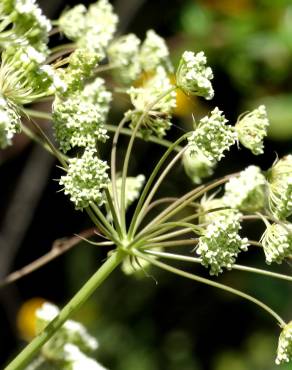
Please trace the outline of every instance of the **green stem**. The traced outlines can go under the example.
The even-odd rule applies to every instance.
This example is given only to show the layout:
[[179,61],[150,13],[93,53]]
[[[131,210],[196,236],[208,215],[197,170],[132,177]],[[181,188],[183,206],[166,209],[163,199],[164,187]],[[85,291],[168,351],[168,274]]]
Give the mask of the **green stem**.
[[[292,281],[292,276],[290,276],[283,274],[275,273],[271,271],[260,269],[242,265],[234,264],[231,269],[259,274],[271,277],[289,281]],[[145,253],[155,256],[163,258],[175,260],[201,264],[202,260],[201,258],[192,257],[188,256],[171,253],[167,253],[163,252],[148,250],[144,250]],[[187,241],[183,241],[182,246],[185,242]],[[176,241],[179,242],[181,241]]]
[[[171,146],[173,143],[167,140],[156,137],[157,136],[150,135],[147,139],[147,141],[163,146],[167,148]],[[133,130],[127,128],[123,128],[120,130],[120,134],[131,136],[133,131]],[[112,132],[116,132],[117,128],[117,126],[115,125],[106,124],[105,127],[108,131]],[[141,133],[137,132],[136,137],[142,140],[146,141],[143,137]],[[174,151],[180,151],[182,148],[180,146],[176,146],[178,147],[174,148]]]
[[139,129],[142,124],[144,119],[150,110],[162,99],[168,95],[178,87],[174,86],[162,94],[156,99],[147,106],[141,116],[136,125],[130,138],[125,157],[123,166],[122,175],[121,198],[121,220],[122,228],[126,230],[125,209],[126,211],[125,202],[125,195],[126,179],[128,170],[129,162],[133,146],[136,136],[137,133]]
[[52,114],[50,113],[36,110],[25,108],[24,111],[27,115],[32,117],[39,118],[52,121]]
[[188,134],[185,134],[173,143],[167,150],[161,158],[157,164],[152,172],[150,177],[147,182],[140,197],[133,216],[129,229],[129,234],[131,238],[135,232],[136,232],[137,228],[145,215],[145,211],[147,208],[155,192],[159,186],[163,179],[174,164],[180,157],[183,150],[179,151],[177,155],[174,159],[165,170],[155,185],[144,204],[143,203],[154,180],[158,172],[165,161],[173,150],[177,146],[184,140],[185,140]]
[[120,239],[123,239],[123,235],[118,218],[117,211],[114,206],[114,205],[111,194],[110,193],[108,189],[108,187],[105,191],[105,196],[106,194],[107,201],[113,220],[115,226],[119,235]]
[[215,181],[208,185],[203,185],[197,188],[190,191],[176,201],[168,207],[150,222],[144,229],[146,232],[152,225],[156,225],[160,224],[171,217],[179,212],[193,201],[209,191],[223,184],[237,174],[232,174]]
[[25,368],[41,348],[53,335],[66,321],[70,317],[81,307],[102,283],[121,262],[124,257],[124,253],[118,251],[113,253],[99,269],[95,273],[82,287],[78,292],[67,304],[61,311],[59,315],[37,336],[26,346],[23,350],[4,370],[21,370]]
[[[119,224],[120,222],[121,217],[120,210],[120,206],[118,196],[117,188],[116,167],[116,151],[120,133],[123,128],[124,124],[127,122],[127,118],[123,117],[119,124],[116,128],[115,134],[113,138],[111,153],[111,181],[112,185],[113,201],[116,211],[117,209],[117,214],[120,219],[119,220]],[[121,227],[123,228],[123,224]]]
[[276,319],[282,328],[286,325],[285,321],[274,311],[268,306],[262,302],[255,298],[247,294],[229,286],[207,279],[194,274],[189,273],[168,265],[154,259],[155,258],[150,258],[146,256],[135,249],[127,251],[137,257],[141,258],[158,267],[162,269],[183,277],[205,284],[228,292],[241,297],[257,305],[263,309]]

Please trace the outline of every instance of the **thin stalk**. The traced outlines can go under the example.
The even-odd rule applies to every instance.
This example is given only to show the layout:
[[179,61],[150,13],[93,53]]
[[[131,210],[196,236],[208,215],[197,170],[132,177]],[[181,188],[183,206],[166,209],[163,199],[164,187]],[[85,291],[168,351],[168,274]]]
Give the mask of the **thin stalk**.
[[67,304],[53,321],[49,323],[47,327],[28,344],[23,350],[4,370],[21,370],[25,368],[40,349],[56,332],[66,321],[70,317],[79,309],[103,282],[121,262],[126,254],[119,251],[113,253],[95,273],[82,287],[72,299]]
[[179,212],[189,204],[201,196],[205,193],[223,184],[237,174],[232,174],[215,181],[208,185],[199,187],[190,191],[180,198],[175,202],[168,207],[150,222],[143,230],[146,231],[153,225],[161,224],[163,222]]
[[118,239],[114,237],[100,221],[94,213],[90,207],[88,207],[85,209],[88,215],[94,224],[94,225],[98,227],[99,229],[103,234],[105,236],[116,243],[118,243]]
[[186,272],[161,262],[149,257],[142,253],[136,250],[132,250],[127,252],[130,253],[137,257],[141,258],[154,265],[162,269],[183,277],[223,290],[238,296],[247,300],[257,305],[263,309],[276,319],[276,320],[283,329],[286,324],[285,321],[274,311],[268,306],[259,300],[247,294],[229,286],[207,279],[191,273]]
[[[147,141],[169,148],[173,143],[167,140],[163,139],[161,139],[153,135],[150,135],[147,139]],[[123,128],[120,130],[120,134],[131,136],[132,134],[132,130],[127,128]],[[117,126],[115,125],[106,124],[105,127],[108,131],[112,132],[116,132],[117,128]],[[141,133],[137,132],[136,137],[145,141]],[[181,148],[180,146],[176,146],[178,147],[174,148],[174,151],[178,151],[177,152],[181,150]]]
[[[154,248],[158,248],[162,247],[163,248],[176,247],[180,246],[193,245],[197,243],[198,239],[179,239],[181,240],[167,241],[155,243],[152,243],[152,241],[147,241],[147,244],[138,249],[144,251],[148,249]],[[151,255],[150,251],[149,252]]]
[[[154,242],[158,242],[162,241],[179,236],[189,233],[193,231],[193,228],[187,227],[186,228],[178,230],[165,234],[164,234],[161,236],[153,237],[146,240],[149,240],[150,243]],[[160,235],[159,233],[158,235]]]
[[[288,281],[292,281],[292,276],[284,275],[286,274],[281,274],[266,270],[256,268],[242,265],[234,264],[231,269],[242,271],[254,273],[263,275]],[[148,250],[144,250],[142,251],[146,253],[154,256],[173,260],[182,261],[201,264],[202,260],[201,258],[192,257],[173,253],[168,253],[156,251]]]
[[144,119],[148,113],[158,102],[169,94],[177,88],[178,87],[174,86],[162,94],[156,99],[147,106],[145,110],[142,114],[136,125],[130,138],[125,157],[123,165],[122,175],[121,198],[121,218],[122,228],[126,230],[125,211],[125,195],[126,179],[128,170],[129,162],[133,146],[136,136],[137,133],[139,129],[142,124]]
[[117,240],[119,240],[120,239],[118,234],[114,228],[106,218],[100,210],[94,203],[90,203],[90,206],[99,219],[109,232],[111,236],[110,239],[113,237]]
[[[154,208],[162,204],[167,203],[173,203],[173,202],[178,200],[180,198],[176,197],[163,197],[165,198],[160,198],[156,200],[149,204],[149,206],[145,210],[144,217]],[[200,207],[200,203],[197,203],[193,202],[188,205],[190,207],[196,208]]]
[[161,158],[155,167],[150,176],[146,184],[140,197],[133,216],[129,229],[129,235],[133,236],[137,229],[144,216],[143,214],[147,208],[154,194],[168,172],[180,157],[185,149],[181,149],[171,163],[167,167],[158,180],[152,190],[144,204],[143,203],[155,178],[161,167],[170,154],[174,149],[178,145],[184,140],[185,140],[188,134],[185,134],[173,143],[167,150]]
[[108,187],[105,191],[105,193],[107,200],[108,205],[113,219],[114,224],[117,230],[118,234],[121,239],[123,238],[123,235],[118,218],[116,210],[114,206],[112,198],[110,193],[108,189]]
[[52,121],[52,114],[48,112],[45,112],[31,109],[25,108],[24,111],[27,115],[31,117],[43,119]]
[[119,218],[119,224],[121,218],[119,201],[118,196],[117,189],[116,168],[116,150],[119,137],[119,136],[124,125],[127,121],[127,117],[123,117],[119,124],[116,128],[115,134],[113,138],[111,153],[111,179],[112,185],[113,201],[116,211],[117,209],[117,214]]

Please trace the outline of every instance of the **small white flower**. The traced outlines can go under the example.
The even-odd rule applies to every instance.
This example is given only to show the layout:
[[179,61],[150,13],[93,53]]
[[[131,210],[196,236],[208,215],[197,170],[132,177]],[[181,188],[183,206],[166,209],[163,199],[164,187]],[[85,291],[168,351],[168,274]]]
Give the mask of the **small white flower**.
[[64,370],[107,370],[95,360],[87,356],[83,353],[81,352],[77,346],[71,344],[67,344],[64,346],[65,356],[65,360],[67,363],[64,368]]
[[139,59],[140,57],[140,62],[143,70],[150,72],[156,70],[157,66],[162,66],[169,72],[173,70],[170,60],[169,55],[169,51],[164,39],[157,34],[154,30],[148,30],[146,34],[146,38],[141,47],[140,54]]
[[190,155],[204,155],[210,162],[214,162],[218,161],[224,156],[223,152],[229,149],[231,145],[235,143],[237,136],[232,126],[226,125],[227,121],[221,111],[216,107],[211,113],[210,117],[206,116],[201,119],[196,129],[192,133],[188,140],[188,144],[190,152]]
[[96,155],[95,149],[87,147],[81,158],[69,158],[69,166],[66,175],[62,176],[59,184],[64,186],[64,192],[66,195],[70,195],[70,200],[75,204],[75,208],[81,210],[84,208],[88,207],[91,202],[95,203],[99,206],[103,205],[105,200],[104,193],[104,189],[107,188],[109,181],[107,171],[109,167],[106,162],[99,159]]
[[281,333],[279,339],[277,352],[277,356],[275,361],[277,365],[283,364],[292,361],[292,321],[291,321],[287,324],[286,324]]
[[271,264],[273,262],[280,264],[287,257],[292,253],[292,227],[290,224],[286,223],[282,225],[277,223],[272,224],[268,224],[267,228],[261,238],[261,241],[265,255],[267,264]]
[[86,7],[82,4],[78,4],[72,8],[62,13],[61,17],[59,19],[59,26],[61,30],[66,36],[68,38],[72,40],[78,40],[82,35],[85,31],[86,23],[86,15],[87,11]]
[[184,153],[182,161],[187,176],[191,179],[194,184],[200,184],[205,177],[209,177],[213,174],[215,165],[214,161],[210,161],[203,153],[198,151],[195,153],[192,152],[191,148],[188,148]]
[[[126,112],[127,117],[131,120],[131,127],[134,128],[145,110],[148,110],[148,106],[160,97],[164,93],[165,93],[173,87],[164,68],[162,67],[158,67],[154,76],[146,81],[143,86],[138,88],[132,87],[128,90],[128,94],[130,95],[131,101],[135,109]],[[146,139],[153,132],[160,137],[164,136],[171,125],[170,118],[171,120],[171,114],[176,105],[176,91],[172,91],[167,95],[161,99],[152,107],[143,120],[140,131]]]
[[123,83],[128,84],[132,82],[137,79],[141,72],[141,68],[140,63],[138,58],[139,52],[140,40],[133,34],[129,34],[121,37],[114,41],[109,47],[107,51],[110,63],[114,66],[114,75],[117,79]]
[[276,162],[268,172],[268,182],[269,200],[270,208],[272,212],[276,217],[280,219],[284,219],[288,217],[292,214],[292,156],[291,154],[282,158]]
[[3,149],[12,144],[12,139],[15,134],[21,131],[21,119],[19,114],[16,110],[14,106],[8,102],[5,98],[0,96],[0,148]]
[[236,177],[231,178],[225,185],[225,193],[223,199],[226,205],[240,210],[246,212],[257,212],[261,210],[265,205],[265,190],[266,180],[259,167],[255,166],[249,166]]
[[201,96],[208,100],[212,99],[214,95],[213,88],[210,81],[213,77],[213,74],[211,68],[206,66],[207,60],[203,51],[196,54],[189,51],[185,51],[182,56],[176,75],[177,86],[183,90],[187,94]]
[[240,214],[235,212],[234,210],[225,210],[227,211],[217,212],[212,221],[207,227],[203,236],[200,237],[198,247],[196,251],[202,257],[202,265],[206,267],[210,266],[210,275],[217,275],[223,271],[223,268],[232,269],[237,256],[241,250],[247,251],[248,241],[246,238],[241,238],[238,233],[241,227],[240,224]]
[[245,147],[251,150],[254,155],[258,155],[263,153],[264,149],[263,139],[266,137],[269,124],[266,109],[264,105],[260,105],[258,108],[240,118],[235,126],[238,136],[240,143]]

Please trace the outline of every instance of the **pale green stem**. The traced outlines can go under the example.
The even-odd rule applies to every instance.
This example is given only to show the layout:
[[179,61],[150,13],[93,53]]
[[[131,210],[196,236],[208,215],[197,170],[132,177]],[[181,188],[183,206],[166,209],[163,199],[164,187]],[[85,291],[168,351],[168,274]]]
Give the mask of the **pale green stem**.
[[122,227],[125,231],[126,229],[126,222],[125,213],[126,209],[125,204],[125,195],[126,179],[128,170],[129,162],[133,146],[136,136],[137,133],[139,129],[142,124],[144,119],[150,110],[162,99],[168,95],[178,87],[174,86],[167,91],[162,94],[156,99],[147,106],[141,116],[136,125],[130,138],[125,157],[123,166],[122,175],[121,198],[121,215],[122,219],[121,220]]
[[92,221],[98,228],[103,234],[105,236],[116,243],[118,243],[118,239],[113,236],[110,232],[101,222],[94,213],[92,209],[89,207],[88,206],[85,210]]
[[165,161],[176,146],[182,142],[186,138],[188,134],[181,136],[173,145],[172,144],[164,154],[155,167],[150,176],[146,184],[140,197],[133,216],[129,229],[129,234],[131,238],[134,235],[139,225],[143,219],[145,215],[145,211],[149,205],[154,195],[164,178],[184,152],[185,148],[181,149],[175,157],[169,164],[160,176],[152,189],[145,202],[144,201],[158,172]]
[[119,200],[117,189],[116,168],[116,150],[119,137],[121,131],[124,125],[127,121],[127,117],[123,117],[119,124],[116,128],[116,130],[115,134],[113,138],[111,153],[111,180],[112,184],[113,202],[119,218],[119,224],[121,220],[121,218]]
[[204,194],[213,189],[221,185],[227,181],[232,177],[237,174],[232,174],[215,181],[208,185],[202,186],[190,191],[180,198],[175,202],[168,207],[150,222],[143,230],[146,231],[153,225],[161,224],[163,222],[179,212],[189,204]]
[[[158,247],[166,248],[191,245],[193,246],[196,244],[197,244],[198,239],[179,239],[181,240],[167,241],[155,243],[152,243],[151,239],[149,242],[147,239],[147,243],[146,245],[139,248],[139,250],[143,250],[144,251],[148,249],[148,248],[152,249],[153,248],[160,248]],[[151,255],[150,251],[149,252]]]
[[[169,148],[173,143],[167,140],[163,139],[161,139],[153,135],[150,135],[147,139],[147,140],[144,139],[141,133],[137,132],[136,137],[143,140],[143,141],[147,141]],[[127,128],[123,128],[120,130],[120,134],[131,136],[133,131],[133,130]],[[116,132],[117,128],[117,126],[115,125],[106,124],[105,127],[108,131],[112,132]],[[178,147],[174,148],[174,151],[178,151],[177,152],[181,150],[181,148],[180,146],[176,146]]]
[[41,348],[67,320],[69,318],[81,307],[102,283],[121,262],[126,254],[119,251],[113,253],[99,269],[95,273],[82,287],[78,292],[67,304],[61,311],[57,317],[38,335],[26,346],[23,350],[4,370],[23,370],[31,361]]
[[111,234],[111,238],[114,237],[116,241],[117,240],[120,240],[119,236],[115,229],[113,227],[100,210],[95,204],[91,202],[90,205],[90,206],[99,219],[106,228],[110,233]]
[[152,237],[154,235],[160,235],[161,233],[152,234],[151,238],[147,239],[150,242],[157,242],[165,240],[189,233],[193,231],[193,228],[188,227],[183,229],[182,229],[172,232],[166,234],[162,233],[164,234],[162,236]]
[[110,193],[108,189],[108,187],[105,191],[106,196],[108,205],[112,216],[113,217],[113,221],[116,229],[117,229],[118,234],[121,239],[123,238],[123,235],[118,218],[117,212],[114,206],[112,198]]
[[285,321],[274,311],[268,306],[262,302],[255,298],[247,294],[229,286],[207,279],[194,274],[189,273],[168,265],[154,259],[155,258],[150,258],[146,256],[138,251],[133,249],[127,252],[135,256],[143,259],[153,265],[170,272],[183,277],[202,283],[228,292],[250,301],[263,309],[276,319],[282,328],[286,325]]
[[48,120],[52,121],[52,114],[50,113],[36,110],[25,108],[24,111],[27,115],[32,117],[37,118]]
[[[271,277],[289,281],[292,281],[292,276],[290,276],[283,274],[275,273],[271,271],[260,269],[242,265],[234,264],[232,267],[232,269],[248,272],[259,274]],[[182,255],[172,253],[168,253],[156,251],[148,250],[142,250],[146,253],[155,256],[163,258],[175,260],[201,264],[203,259],[199,258]]]
[[[149,204],[149,205],[145,211],[144,213],[144,217],[154,208],[162,204],[167,203],[173,203],[173,202],[178,200],[180,198],[176,197],[164,197],[166,198],[161,198],[156,200]],[[197,203],[193,202],[187,205],[190,207],[196,208],[200,207],[200,203]]]

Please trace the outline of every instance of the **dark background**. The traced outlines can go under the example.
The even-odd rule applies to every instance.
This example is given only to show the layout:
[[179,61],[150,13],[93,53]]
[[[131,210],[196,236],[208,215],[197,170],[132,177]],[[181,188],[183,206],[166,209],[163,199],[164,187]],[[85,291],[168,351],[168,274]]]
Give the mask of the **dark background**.
[[[117,270],[103,285],[76,316],[101,341],[96,356],[110,370],[267,370],[275,369],[274,360],[279,329],[274,321],[266,313],[250,303],[225,293],[157,270],[153,268],[150,276],[128,277]],[[147,29],[153,28],[167,40],[175,65],[184,50],[205,51],[215,76],[214,80],[215,98],[208,104],[200,99],[188,99],[181,97],[180,108],[176,113],[175,126],[169,134],[170,139],[191,126],[191,113],[200,116],[215,106],[223,110],[230,122],[235,122],[239,114],[265,103],[272,122],[264,156],[253,157],[246,149],[233,149],[220,164],[216,176],[244,168],[247,164],[255,164],[266,170],[276,158],[292,151],[292,97],[291,93],[292,71],[292,7],[289,1],[250,1],[246,0],[202,1],[162,1],[120,0],[112,2],[120,18],[119,32],[133,32],[143,39]],[[59,178],[61,173],[53,159],[41,149],[20,135],[16,138],[14,147],[0,153],[0,274],[1,278],[48,252],[56,239],[72,235],[92,226],[85,214],[76,211],[62,193],[58,193],[59,185],[54,179]],[[109,251],[81,243],[71,251],[37,271],[13,284],[0,290],[0,360],[3,365],[24,345],[18,327],[25,333],[24,324],[17,316],[19,308],[31,299],[39,297],[63,306],[100,265]],[[233,271],[225,273],[217,280],[243,290],[263,300],[287,320],[291,319],[292,297],[290,283]],[[138,142],[131,165],[132,174],[149,174],[156,158],[162,151],[154,145]],[[161,193],[172,194],[188,190],[191,186],[180,165],[165,183]],[[79,2],[39,1],[46,14],[53,19],[58,17],[63,8]],[[252,250],[248,255],[241,257],[239,262],[265,268],[261,251]],[[261,236],[261,224],[249,224],[246,231],[254,237]],[[116,123],[121,116],[121,104],[116,104],[109,118]],[[291,274],[291,267],[285,262],[281,267],[273,266],[276,271]],[[208,276],[204,269],[196,266],[187,266],[183,268]],[[120,154],[124,152],[127,141],[123,138]],[[52,42],[60,42],[56,36]],[[290,366],[277,367],[286,370]],[[106,146],[104,155],[110,150]]]

